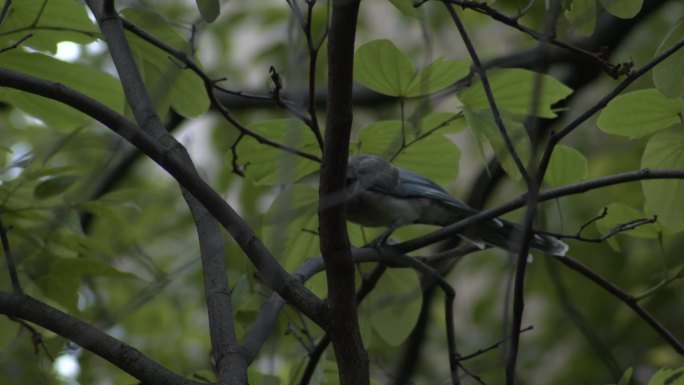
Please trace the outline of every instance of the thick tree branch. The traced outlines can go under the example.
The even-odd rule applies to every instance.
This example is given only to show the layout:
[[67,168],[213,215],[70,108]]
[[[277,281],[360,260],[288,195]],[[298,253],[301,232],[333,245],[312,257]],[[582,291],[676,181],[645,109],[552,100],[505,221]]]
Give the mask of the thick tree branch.
[[321,253],[325,262],[328,292],[329,324],[326,331],[330,336],[337,359],[341,385],[369,385],[369,361],[360,335],[355,290],[355,271],[348,237],[346,219],[346,207],[343,202],[329,203],[332,198],[344,191],[352,120],[352,82],[354,47],[357,19],[360,0],[333,0],[328,46],[328,111],[324,141],[325,146],[321,168],[319,192],[319,228]]
[[14,259],[12,253],[10,245],[8,235],[7,237],[8,230],[5,226],[0,215],[0,242],[1,242],[3,251],[5,255],[7,269],[9,273],[13,293],[18,295],[23,293],[19,280]]
[[325,327],[326,324],[321,300],[308,290],[296,279],[289,275],[275,259],[240,216],[228,205],[226,201],[192,170],[188,170],[186,164],[176,157],[122,116],[101,103],[59,83],[50,82],[10,70],[0,68],[0,86],[13,88],[59,101],[92,117],[134,145],[163,168],[198,199],[231,235],[261,273],[269,287],[277,292],[291,304],[321,327]]
[[32,322],[78,344],[85,349],[103,358],[139,380],[143,383],[153,385],[200,385],[200,383],[190,380],[172,372],[134,348],[94,327],[89,324],[69,315],[26,295],[14,294],[0,292],[0,313]]
[[[192,215],[197,229],[202,265],[212,350],[218,369],[218,383],[223,384],[244,383],[247,379],[247,368],[244,364],[245,360],[237,359],[233,353],[237,351],[239,346],[236,336],[225,263],[223,256],[223,241],[217,221],[197,199],[185,189],[181,190]],[[88,0],[87,2],[97,21],[108,45],[110,53],[116,68],[128,103],[139,126],[171,153],[182,161],[191,172],[196,172],[192,160],[187,152],[165,129],[155,109],[141,76],[129,45],[126,39],[122,22],[115,10],[113,0]]]

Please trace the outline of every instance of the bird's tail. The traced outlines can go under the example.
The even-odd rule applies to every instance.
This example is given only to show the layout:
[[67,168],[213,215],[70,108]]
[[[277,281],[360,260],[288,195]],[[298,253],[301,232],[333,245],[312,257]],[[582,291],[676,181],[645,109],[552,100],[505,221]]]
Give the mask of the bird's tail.
[[[522,227],[516,224],[500,219],[495,219],[478,224],[462,233],[461,236],[471,242],[482,247],[486,244],[491,246],[498,247],[513,253],[518,253],[522,243]],[[538,234],[534,234],[531,240],[530,247],[549,255],[564,256],[569,249],[568,245],[556,238],[548,235]]]

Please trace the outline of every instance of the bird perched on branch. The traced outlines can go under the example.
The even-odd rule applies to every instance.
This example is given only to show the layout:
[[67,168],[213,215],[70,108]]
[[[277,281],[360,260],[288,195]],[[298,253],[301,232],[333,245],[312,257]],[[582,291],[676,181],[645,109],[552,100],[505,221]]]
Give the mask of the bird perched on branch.
[[[356,155],[349,159],[347,173],[347,210],[348,220],[366,227],[386,227],[392,229],[409,224],[424,224],[445,226],[478,213],[479,211],[454,198],[438,185],[425,177],[414,172],[394,166],[377,155]],[[513,253],[519,252],[523,227],[500,218],[495,218],[474,225],[458,235],[483,249],[487,245],[497,247]],[[568,249],[567,245],[554,237],[535,233],[529,246],[546,254],[564,256]]]

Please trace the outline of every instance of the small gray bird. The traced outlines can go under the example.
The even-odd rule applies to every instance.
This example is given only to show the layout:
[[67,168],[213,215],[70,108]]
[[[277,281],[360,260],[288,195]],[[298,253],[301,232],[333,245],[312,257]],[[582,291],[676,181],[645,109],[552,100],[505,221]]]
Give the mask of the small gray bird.
[[[373,155],[357,155],[349,158],[347,173],[347,210],[348,220],[366,227],[387,227],[392,229],[409,224],[425,224],[445,226],[480,212],[451,196],[434,182],[414,172],[394,166],[380,157]],[[487,244],[514,253],[519,252],[522,229],[519,225],[497,218],[476,224],[458,235],[483,249]],[[568,246],[556,238],[546,235],[534,234],[530,246],[546,254],[563,256],[567,252]]]

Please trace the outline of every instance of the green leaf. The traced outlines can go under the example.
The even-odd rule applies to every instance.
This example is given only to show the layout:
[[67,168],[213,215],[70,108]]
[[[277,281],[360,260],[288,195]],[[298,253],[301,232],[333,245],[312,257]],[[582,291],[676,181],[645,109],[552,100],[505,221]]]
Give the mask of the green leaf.
[[[303,177],[317,171],[320,167],[319,163],[258,142],[257,140],[251,137],[243,137],[237,148],[238,162],[246,166],[245,175],[258,186],[279,184],[296,182]],[[305,151],[313,155],[320,155],[320,150],[314,137],[305,125],[300,121],[292,119],[279,119],[266,121],[251,125],[249,129],[255,133],[278,143]]]
[[[648,205],[658,217],[658,221],[666,228],[671,228],[680,225],[684,220],[684,180],[676,179],[672,180],[642,180],[642,189]],[[641,167],[655,170],[660,169],[684,169],[684,125],[680,124],[673,129],[659,133],[649,140],[643,154]]]
[[[681,73],[684,73],[684,49],[680,49],[658,65],[653,70],[653,80],[656,88],[664,95],[669,98],[674,98],[684,96],[684,78]],[[673,46],[684,38],[684,18],[681,18],[671,29],[656,51],[655,56],[659,55]]]
[[414,65],[410,58],[401,51],[389,40],[382,39],[372,41],[361,46],[357,49],[354,60],[354,77],[356,81],[373,90],[387,95],[401,97],[415,97],[427,95],[445,89],[468,74],[470,64],[469,60],[446,60],[442,57],[438,58],[416,73]]
[[[401,128],[402,122],[399,120],[387,120],[373,123],[361,129],[358,135],[358,142],[361,153],[376,154],[387,158],[395,154],[401,148],[402,142],[402,135]],[[405,125],[404,130],[408,132],[414,131],[409,122],[404,122]]]
[[212,23],[217,18],[220,13],[220,4],[219,0],[196,0],[196,3],[201,16],[208,23]]
[[465,77],[470,71],[470,60],[446,60],[442,57],[440,57],[419,71],[415,76],[406,90],[403,96],[408,97],[415,97],[427,95],[443,90],[450,86],[455,82]]
[[546,183],[551,187],[557,187],[577,182],[586,179],[588,171],[588,166],[586,157],[581,153],[573,148],[561,145],[557,145],[554,149],[545,179]]
[[392,96],[405,96],[409,87],[414,79],[415,69],[413,64],[409,57],[402,52],[389,40],[383,39],[372,41],[362,45],[358,48],[354,57],[354,77],[357,82],[375,91]]
[[[494,120],[493,115],[490,110],[473,111],[469,109],[464,109],[465,116],[471,129],[479,140],[481,145],[486,143],[490,145],[503,168],[510,177],[515,180],[520,180],[521,176],[520,172]],[[523,125],[503,115],[502,118],[510,139],[521,161],[525,164],[529,158],[530,154],[530,139]]]
[[198,75],[188,70],[181,72],[171,90],[170,97],[170,103],[176,112],[185,117],[198,117],[206,113],[210,106],[210,101],[206,94],[203,80]]
[[596,7],[595,0],[570,0],[566,2],[567,8],[564,13],[564,16],[569,23],[574,26],[577,32],[585,36],[589,36],[593,34],[596,23]]
[[633,368],[629,366],[624,372],[622,376],[618,382],[617,385],[629,385],[630,382],[632,377],[633,372]]
[[47,179],[41,182],[36,186],[33,193],[35,198],[41,200],[47,199],[63,193],[76,183],[80,178],[79,176],[69,175],[65,175]]
[[600,0],[602,6],[606,10],[613,15],[619,18],[626,19],[632,18],[638,14],[641,9],[643,4],[643,0]]
[[431,135],[406,148],[394,159],[393,163],[398,166],[412,170],[429,178],[439,184],[445,185],[454,181],[458,176],[461,153],[458,147],[449,139],[441,135]]
[[[571,94],[572,90],[551,76],[521,69],[495,69],[488,72],[488,79],[497,107],[501,110],[505,110],[513,114],[524,116],[534,115],[547,118],[554,118],[556,114],[551,107],[556,103]],[[458,96],[464,105],[472,110],[489,109],[490,107],[481,80],[478,79],[469,87],[460,92]],[[540,82],[541,86],[535,91],[535,82]],[[538,98],[534,98],[535,92],[539,92]],[[534,108],[533,104],[535,101],[539,104]]]
[[675,369],[665,368],[661,369],[656,372],[651,378],[648,383],[648,385],[684,385],[684,367],[680,367]]
[[313,256],[320,255],[319,247],[318,226],[318,218],[317,211],[318,193],[315,189],[302,185],[295,184],[281,191],[275,199],[265,214],[264,219],[263,237],[265,245],[275,254],[288,271],[292,271],[302,263],[305,259]]
[[105,263],[95,259],[89,258],[55,258],[50,264],[49,270],[51,274],[62,276],[75,276],[79,277],[88,276],[94,276],[120,278],[137,278],[134,274],[123,272]]
[[465,128],[467,123],[462,113],[457,114],[446,112],[441,112],[437,113],[434,113],[427,115],[421,119],[417,132],[421,134],[429,132],[433,130],[442,134],[455,134],[460,132]]
[[56,52],[58,42],[69,41],[81,44],[86,44],[96,40],[99,30],[89,18],[84,4],[76,0],[22,0],[12,2],[4,20],[0,27],[0,47],[9,46],[28,34],[33,35],[21,45],[40,51]]
[[45,296],[59,304],[72,313],[78,313],[77,300],[78,302],[78,291],[80,287],[81,281],[80,277],[74,276],[67,276],[56,274],[49,274],[36,279],[33,281],[41,290]]
[[[119,112],[123,112],[124,97],[120,84],[114,77],[91,66],[75,63],[67,63],[39,53],[29,53],[16,50],[0,54],[0,67],[15,70],[23,73],[63,84],[76,90],[98,101]],[[70,129],[84,124],[90,121],[90,117],[64,104],[50,99],[3,87],[0,91],[0,99],[40,119],[53,128]]]
[[[452,182],[457,178],[460,155],[460,150],[452,141],[443,135],[441,130],[448,132],[448,124],[439,129],[431,135],[422,138],[414,142],[416,136],[412,134],[406,134],[406,140],[407,146],[402,149],[392,162],[397,165],[422,174],[438,183],[445,184]],[[380,155],[388,160],[401,149],[401,122],[397,120],[391,120],[377,122],[362,129],[359,133],[359,152]],[[423,122],[429,130],[440,125],[449,120],[452,114],[436,115]],[[413,130],[407,121],[405,129],[408,133]]]
[[378,282],[375,288],[369,295],[367,300],[373,312],[370,317],[374,329],[383,340],[393,346],[399,346],[408,336],[412,330],[418,318],[422,301],[420,282],[415,272],[410,269],[388,269]]
[[630,137],[642,137],[657,131],[662,130],[680,122],[682,112],[684,108],[684,102],[678,99],[668,99],[655,89],[645,89],[621,95],[612,100],[601,113],[597,121],[599,128],[605,132],[612,134]]
[[[183,69],[181,65],[169,58],[169,54],[154,46],[134,34],[127,32],[127,36],[144,80],[155,106],[157,113],[163,117],[168,113],[169,107],[173,107],[178,113],[186,117],[196,117],[206,112],[210,103],[203,83],[199,77],[188,69]],[[152,35],[179,50],[191,55],[191,51],[188,41],[155,12],[139,9],[126,9],[121,12],[127,19]]]
[[[611,203],[606,207],[608,211],[606,216],[596,222],[597,229],[602,234],[606,234],[616,227],[638,219],[648,218],[649,216],[638,210],[622,203]],[[628,231],[619,233],[625,235],[637,238],[644,238],[649,239],[658,238],[660,232],[656,224],[648,224],[640,226]]]

